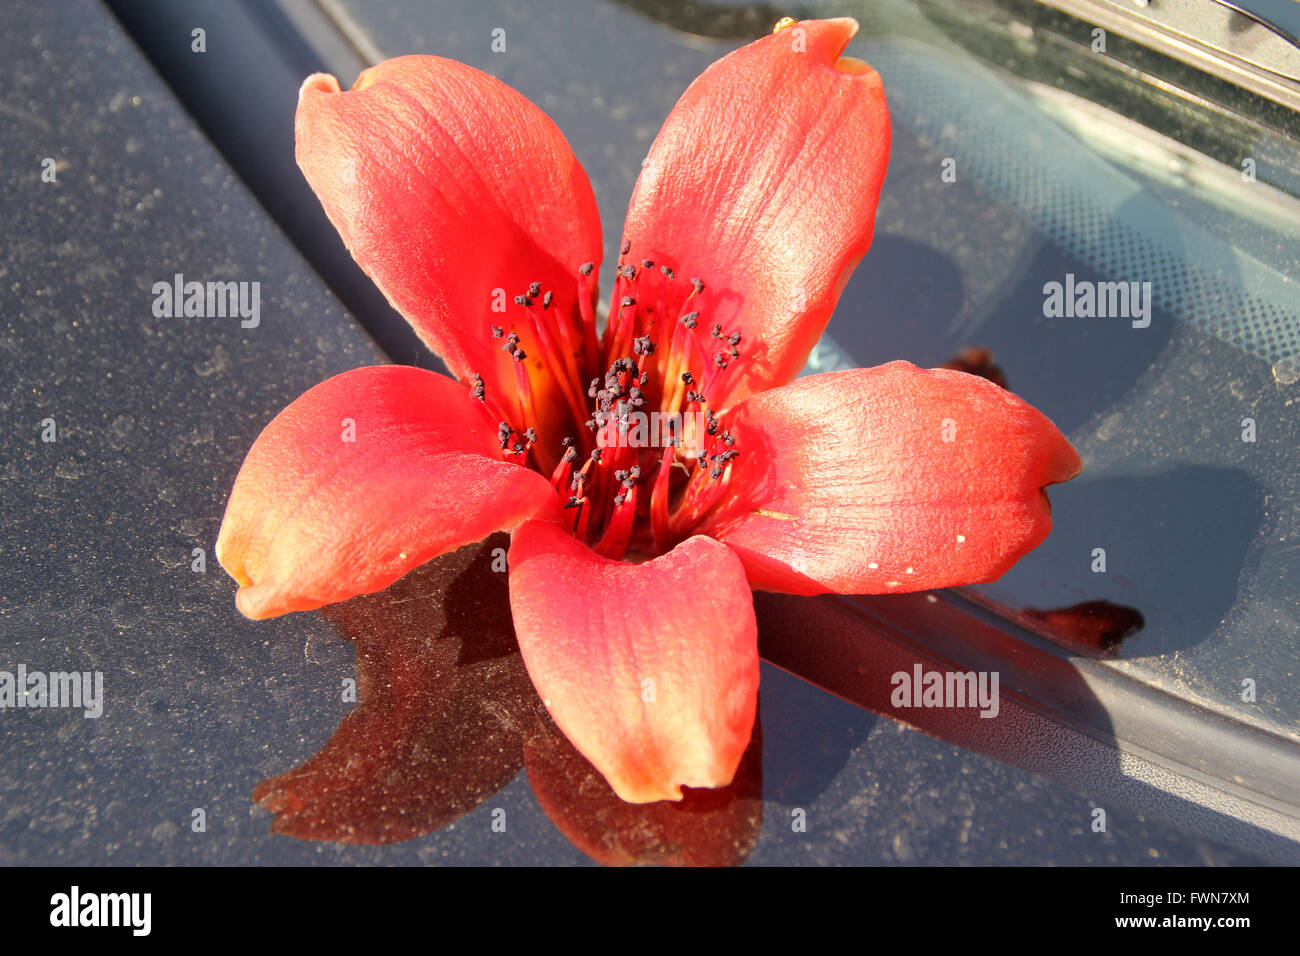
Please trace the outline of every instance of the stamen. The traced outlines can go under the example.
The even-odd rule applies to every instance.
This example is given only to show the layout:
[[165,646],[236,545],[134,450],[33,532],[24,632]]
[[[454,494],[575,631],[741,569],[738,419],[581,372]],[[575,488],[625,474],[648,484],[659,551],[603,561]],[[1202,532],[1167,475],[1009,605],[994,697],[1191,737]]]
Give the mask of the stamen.
[[630,296],[625,296],[620,300],[617,321],[612,317],[606,333],[613,332],[612,336],[607,336],[606,355],[615,355],[625,353],[634,334],[637,300]]
[[579,268],[578,291],[578,298],[584,346],[585,363],[588,370],[596,368],[598,362],[598,352],[595,329],[594,304],[597,292],[596,280],[593,276],[594,262],[586,262]]
[[572,472],[572,464],[576,459],[577,452],[574,446],[574,439],[567,437],[562,441],[566,449],[551,478],[551,485],[557,494],[562,494],[564,490],[568,488]]
[[666,553],[671,544],[669,528],[668,501],[672,468],[675,460],[676,450],[675,439],[665,447],[652,489],[650,511],[653,539],[655,550],[660,553]]
[[[558,383],[575,421],[582,421],[585,415],[582,400],[575,390],[579,379],[578,370],[572,354],[568,349],[561,349],[557,347],[548,330],[545,316],[534,307],[529,296],[516,296],[516,303],[526,308],[529,315],[533,331],[538,340],[547,366],[555,370]],[[540,290],[539,283],[534,282],[529,290]]]
[[713,465],[706,471],[702,464],[707,458],[702,458],[676,509],[670,518],[670,532],[679,539],[686,536],[725,495],[729,487],[733,460],[740,452],[731,450],[712,457]]
[[530,379],[523,363],[526,355],[523,350],[516,346],[512,353],[514,360],[514,369],[517,388],[522,408],[523,419],[525,426],[530,427],[529,423],[538,422],[536,413]]
[[623,481],[624,493],[615,497],[613,514],[608,522],[604,533],[594,550],[603,556],[617,560],[622,558],[626,553],[635,521],[637,496],[637,486],[634,478],[628,478]]

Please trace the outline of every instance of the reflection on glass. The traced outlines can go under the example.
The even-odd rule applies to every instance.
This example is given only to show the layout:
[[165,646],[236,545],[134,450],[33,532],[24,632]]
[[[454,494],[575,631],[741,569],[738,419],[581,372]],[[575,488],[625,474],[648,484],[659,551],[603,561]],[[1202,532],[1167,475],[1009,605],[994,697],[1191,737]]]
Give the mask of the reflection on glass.
[[539,803],[558,829],[589,857],[606,864],[733,865],[743,862],[755,846],[761,826],[761,742],[758,727],[731,786],[715,790],[686,790],[682,801],[637,805],[624,803],[554,725],[533,688],[516,645],[501,559],[509,539],[498,535],[428,563],[383,592],[329,607],[322,612],[356,648],[359,673],[358,702],[320,752],[298,768],[262,782],[254,791],[253,800],[275,814],[272,831],[302,839],[378,845],[412,839],[453,823],[499,791],[525,767]]

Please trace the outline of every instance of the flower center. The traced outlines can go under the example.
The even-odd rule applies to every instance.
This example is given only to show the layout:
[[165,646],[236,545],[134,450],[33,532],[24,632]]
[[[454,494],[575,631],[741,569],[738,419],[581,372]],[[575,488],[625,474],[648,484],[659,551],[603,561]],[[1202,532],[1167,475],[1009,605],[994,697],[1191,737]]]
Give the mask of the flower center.
[[[488,396],[481,374],[471,376],[472,393],[500,418],[498,437],[504,454],[549,474],[574,535],[608,558],[649,557],[664,553],[687,535],[725,494],[739,450],[710,399],[721,394],[719,384],[741,359],[740,336],[702,318],[706,284],[700,279],[680,280],[673,268],[647,260],[630,260],[631,243],[623,241],[606,327],[597,334],[594,264],[586,263],[578,269],[576,309],[553,309],[554,294],[535,282],[513,300],[520,313],[516,325],[490,327],[512,362],[515,396]],[[539,420],[538,392],[544,389],[560,413]]]

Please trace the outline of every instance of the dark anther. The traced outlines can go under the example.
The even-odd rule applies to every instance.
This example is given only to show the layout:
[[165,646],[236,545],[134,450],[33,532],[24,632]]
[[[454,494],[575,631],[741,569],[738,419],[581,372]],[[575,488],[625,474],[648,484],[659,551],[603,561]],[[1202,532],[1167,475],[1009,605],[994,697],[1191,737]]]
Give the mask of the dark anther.
[[630,281],[636,278],[636,268],[632,265],[620,265],[617,270],[617,274],[623,279]]
[[541,284],[538,282],[532,282],[529,286],[528,295],[533,298],[535,298],[541,294]]
[[503,451],[509,447],[509,440],[514,430],[509,426],[507,422],[503,421],[498,424],[498,440]]
[[547,309],[551,306],[553,299],[553,291],[548,290],[544,295],[542,300],[543,308]]
[[616,508],[622,505],[626,499],[626,495],[621,493],[613,497],[613,504]]
[[514,300],[516,304],[522,306],[526,306],[530,304],[530,301],[528,297],[524,295],[517,295]]
[[693,378],[691,373],[689,370],[682,373],[681,378],[682,382],[687,385],[693,384]]
[[628,476],[628,471],[624,469],[618,469],[614,471],[613,476],[616,481],[621,482],[625,480]]
[[707,423],[706,428],[707,435],[717,435],[719,428],[719,422],[714,418],[710,418]]
[[579,272],[585,276],[590,276],[594,268],[594,262],[588,262],[583,264],[579,268]]
[[667,266],[661,266],[661,270],[664,275],[669,279],[675,278],[675,275],[672,269]]
[[536,433],[534,427],[529,427],[523,434],[524,439],[530,444],[535,443],[537,439]]
[[587,392],[588,396],[592,398],[596,398],[599,387],[600,379],[598,378],[593,378],[590,383]]
[[628,254],[631,246],[630,241],[625,239],[621,246],[621,254],[624,255]]
[[509,352],[514,352],[518,347],[519,338],[516,332],[512,332],[506,337],[506,342],[502,347],[502,351]]
[[566,437],[561,440],[561,446],[568,448],[575,444],[575,440],[571,437]]
[[620,303],[622,307],[630,307],[636,305],[636,300],[630,296],[626,296],[622,298],[621,303]]
[[492,331],[492,336],[495,338],[501,338],[504,334],[504,328],[494,325],[491,327]]
[[732,358],[739,358],[740,354],[738,349],[734,347],[730,349],[730,354]]
[[699,278],[691,278],[691,282],[697,295],[703,292],[704,286],[703,280]]
[[526,447],[523,443],[516,441],[513,446],[512,451],[515,453],[521,454],[527,451]]
[[638,385],[645,385],[648,380],[649,374],[648,372],[642,372],[640,376],[637,381]]
[[728,431],[723,431],[722,436],[723,440],[726,445],[729,446],[733,445],[735,440],[733,435]]
[[722,369],[726,369],[728,362],[728,357],[726,353],[720,352],[715,355],[714,358],[715,363]]
[[517,362],[522,362],[527,358],[527,354],[522,348],[516,348],[512,354],[514,358]]
[[641,469],[639,465],[634,465],[629,469],[629,473],[628,477],[633,480],[638,480],[641,476]]
[[480,374],[475,374],[471,376],[472,386],[472,395],[481,401],[485,401],[485,387],[483,379]]
[[689,329],[695,329],[698,322],[699,312],[692,312],[688,313],[681,318],[681,322]]
[[600,463],[602,454],[602,449],[596,448],[590,452],[590,457],[593,462]]
[[722,327],[720,324],[716,324],[711,331],[711,335],[716,338],[722,337]]
[[587,420],[584,424],[589,430],[594,431],[598,428],[597,423],[594,418]]
[[567,510],[568,509],[581,507],[582,502],[578,497],[570,496],[565,503],[563,507]]
[[645,269],[652,269],[654,265],[653,260],[643,259],[641,262],[642,267]]
[[732,347],[737,346],[740,342],[742,337],[740,331],[732,332],[728,338],[728,342]]
[[655,350],[655,344],[648,335],[643,337],[635,338],[633,343],[634,351],[637,355],[644,355],[646,356],[653,355]]

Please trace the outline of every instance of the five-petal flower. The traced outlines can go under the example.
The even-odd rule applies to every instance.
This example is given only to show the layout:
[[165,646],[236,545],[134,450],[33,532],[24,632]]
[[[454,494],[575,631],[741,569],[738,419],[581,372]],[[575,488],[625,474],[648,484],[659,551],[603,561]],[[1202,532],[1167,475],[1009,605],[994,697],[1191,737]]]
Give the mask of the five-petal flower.
[[559,727],[628,802],[680,799],[682,788],[726,785],[752,736],[759,671],[751,588],[802,594],[899,592],[994,580],[1051,528],[1045,485],[1070,479],[1081,468],[1076,452],[1043,414],[988,381],[956,371],[924,371],[904,362],[793,380],[821,333],[852,270],[869,246],[889,152],[889,119],[880,77],[864,63],[840,56],[857,28],[852,20],[794,22],[714,63],[681,97],[652,147],[631,200],[608,317],[601,330],[595,313],[601,232],[591,185],[561,133],[540,109],[502,83],[465,65],[432,57],[402,57],[366,70],[346,94],[331,76],[313,75],[302,86],[297,119],[298,162],[352,253],[455,376],[396,366],[361,368],[321,383],[284,410],[255,442],[235,482],[218,542],[218,558],[239,584],[238,608],[252,618],[312,608],[382,589],[429,559],[503,528],[514,533],[508,557],[511,613],[528,672]]

